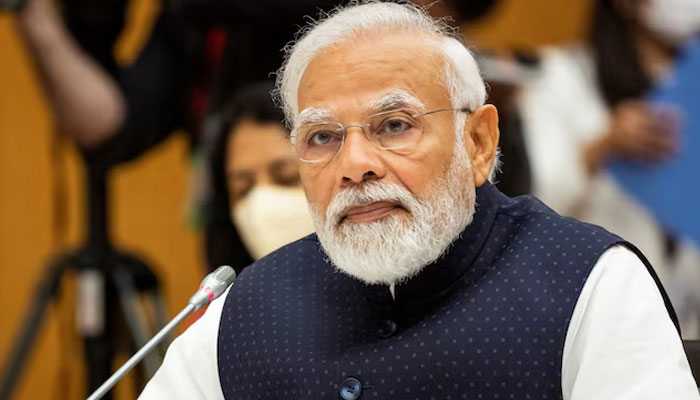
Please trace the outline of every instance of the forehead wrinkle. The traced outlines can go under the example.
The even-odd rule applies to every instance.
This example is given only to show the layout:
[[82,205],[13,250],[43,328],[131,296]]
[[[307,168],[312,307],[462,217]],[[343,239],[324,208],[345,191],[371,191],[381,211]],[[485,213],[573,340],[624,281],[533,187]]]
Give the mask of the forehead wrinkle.
[[424,110],[424,104],[417,98],[404,90],[396,89],[381,97],[370,101],[369,106],[370,110],[374,113],[392,110],[397,108],[408,107],[414,108],[420,110]]

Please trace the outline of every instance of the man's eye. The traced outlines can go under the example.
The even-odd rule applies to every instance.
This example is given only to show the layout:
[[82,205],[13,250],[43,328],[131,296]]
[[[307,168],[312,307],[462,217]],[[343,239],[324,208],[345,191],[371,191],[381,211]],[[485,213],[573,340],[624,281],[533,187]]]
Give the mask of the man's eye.
[[326,131],[320,131],[312,133],[309,137],[308,140],[309,145],[314,146],[324,146],[330,144],[335,140],[335,136],[338,136],[334,132]]
[[407,131],[412,128],[412,124],[405,120],[401,119],[398,119],[390,119],[384,122],[379,130],[379,134],[394,134],[403,133]]

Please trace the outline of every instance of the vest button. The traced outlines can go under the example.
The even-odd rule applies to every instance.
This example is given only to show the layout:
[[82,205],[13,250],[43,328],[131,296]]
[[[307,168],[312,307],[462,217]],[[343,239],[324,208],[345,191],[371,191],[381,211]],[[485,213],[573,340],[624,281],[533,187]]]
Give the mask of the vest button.
[[360,381],[356,378],[348,377],[342,381],[339,387],[339,394],[343,400],[355,400],[359,398],[362,392],[362,385]]
[[379,330],[379,334],[381,338],[387,338],[391,336],[397,332],[398,326],[394,321],[390,320],[386,320],[382,322]]

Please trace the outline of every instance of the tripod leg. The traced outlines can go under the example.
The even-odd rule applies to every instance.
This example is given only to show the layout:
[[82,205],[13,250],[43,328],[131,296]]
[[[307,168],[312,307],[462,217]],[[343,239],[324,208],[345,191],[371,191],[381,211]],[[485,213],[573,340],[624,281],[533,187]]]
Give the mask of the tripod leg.
[[[156,323],[159,328],[165,326],[168,321],[167,316],[168,316],[167,309],[165,302],[158,288],[157,288],[150,291],[149,296],[151,298],[154,308]],[[160,353],[163,358],[169,346],[173,339],[172,335],[168,334],[161,343],[160,348]]]
[[59,287],[63,273],[72,261],[71,257],[66,256],[57,258],[48,268],[48,272],[37,287],[29,309],[19,331],[14,340],[9,357],[5,364],[0,385],[0,400],[9,400],[27,358],[33,349],[32,345],[41,326],[45,312],[49,302],[55,295]]
[[[110,329],[106,329],[101,335],[94,337],[85,337],[84,340],[86,365],[89,369],[87,386],[89,394],[96,389],[106,380],[112,375],[111,367],[114,356],[114,351],[113,336]],[[108,400],[112,399],[112,393],[107,393],[102,400]]]
[[[148,340],[151,334],[147,328],[146,318],[144,314],[143,309],[139,303],[138,295],[132,279],[127,270],[123,268],[117,268],[114,274],[114,280],[116,284],[119,298],[124,317],[131,333],[135,348],[137,349],[143,346]],[[150,379],[156,372],[162,361],[157,354],[152,354],[144,359],[144,363],[146,374],[146,379]]]

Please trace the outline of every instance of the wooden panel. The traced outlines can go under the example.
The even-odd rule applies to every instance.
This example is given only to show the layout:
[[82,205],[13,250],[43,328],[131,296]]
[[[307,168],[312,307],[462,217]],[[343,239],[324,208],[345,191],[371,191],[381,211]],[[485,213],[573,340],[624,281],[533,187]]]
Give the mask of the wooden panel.
[[489,14],[479,21],[470,26],[466,31],[466,36],[478,45],[486,48],[499,49],[508,48],[533,49],[541,45],[556,44],[578,40],[586,31],[591,7],[594,0],[501,0]]

